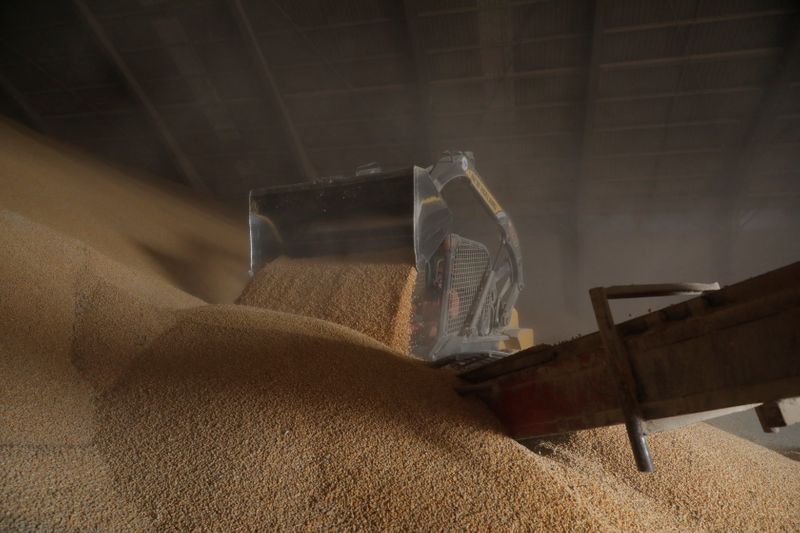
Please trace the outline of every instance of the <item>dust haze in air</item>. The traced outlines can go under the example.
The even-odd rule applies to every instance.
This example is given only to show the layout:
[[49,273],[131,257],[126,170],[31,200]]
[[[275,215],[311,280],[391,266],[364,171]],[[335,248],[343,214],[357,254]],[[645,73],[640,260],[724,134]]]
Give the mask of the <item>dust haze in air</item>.
[[[537,213],[535,208],[525,209],[525,197],[537,194],[523,183],[515,183],[516,195],[503,194],[509,189],[503,177],[484,172],[485,181],[499,190],[496,196],[506,206],[519,234],[523,256],[525,287],[517,304],[522,324],[535,329],[537,342],[555,342],[597,330],[588,294],[591,287],[630,284],[684,282],[716,282],[727,285],[800,260],[800,212],[782,207],[751,205],[732,213],[719,209],[720,198],[712,195],[669,203],[660,198],[650,206],[640,200],[620,201],[611,206],[593,202],[591,198],[576,198],[577,207],[568,217],[561,213]],[[618,321],[679,301],[680,297],[613,301],[612,310]],[[491,218],[472,216],[466,224],[454,227],[456,231],[491,239]],[[480,208],[476,204],[465,209],[468,214]],[[475,154],[480,171],[480,150]],[[596,186],[592,196],[603,197],[599,192]],[[458,206],[467,202],[453,201]]]

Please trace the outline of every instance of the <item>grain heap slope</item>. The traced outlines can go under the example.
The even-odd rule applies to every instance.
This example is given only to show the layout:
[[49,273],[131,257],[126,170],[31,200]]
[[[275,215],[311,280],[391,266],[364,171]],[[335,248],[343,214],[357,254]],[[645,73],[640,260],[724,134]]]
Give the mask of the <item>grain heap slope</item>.
[[[15,530],[35,528],[100,529],[397,529],[535,529],[560,530],[792,528],[800,512],[795,496],[800,490],[800,464],[721,433],[708,444],[690,430],[668,445],[677,451],[669,455],[656,448],[660,470],[667,472],[688,460],[699,475],[683,498],[674,498],[678,483],[653,483],[633,470],[623,442],[595,449],[592,438],[569,454],[539,455],[506,438],[481,403],[454,394],[454,377],[397,355],[370,338],[330,322],[246,306],[208,306],[152,277],[133,272],[85,246],[11,213],[0,216],[0,246],[9,254],[0,268],[0,281],[3,322],[0,385],[4,391],[0,456],[0,528]],[[728,505],[749,506],[747,515],[709,504],[706,487],[736,497]],[[720,462],[741,465],[736,476],[717,474]]]
[[401,253],[393,252],[381,254],[360,254],[344,257],[291,258],[281,257],[262,268],[244,290],[237,303],[318,318],[346,326],[369,336],[402,353],[409,353],[412,300],[416,270],[410,258]]
[[0,117],[0,208],[10,210],[81,241],[127,266],[152,275],[212,303],[229,303],[236,298],[247,280],[248,254],[246,204],[234,213],[214,202],[200,198],[189,188],[137,173],[129,173],[92,159],[80,152],[5,122]]
[[110,260],[88,247],[14,213],[0,210],[0,359],[0,531],[61,530],[141,530],[148,523],[135,504],[121,495],[109,462],[98,446],[98,401],[146,346],[170,327],[175,310],[204,303],[152,275],[141,275]]
[[698,520],[706,529],[720,531],[756,531],[798,530],[800,526],[800,504],[797,497],[800,489],[800,464],[777,453],[706,424],[702,423],[677,430],[651,435],[649,441],[656,469],[653,474],[641,474],[632,467],[632,457],[624,425],[576,433],[564,442],[542,442],[538,449],[567,467],[583,470],[596,482],[618,490],[631,491],[672,510],[678,520]]
[[453,391],[453,377],[388,352],[380,343],[340,326],[309,318],[243,306],[197,306],[200,302],[152,278],[131,272],[83,245],[6,211],[0,219],[1,248],[10,252],[1,270],[3,316],[16,318],[3,321],[2,390],[15,387],[3,405],[0,462],[2,529],[49,527],[118,529],[205,528],[213,529],[322,527],[363,528],[476,527],[490,523],[532,527],[619,525],[630,512],[653,527],[672,522],[659,511],[634,512],[617,501],[609,510],[583,506],[567,480],[550,475],[551,464],[500,434],[494,421],[478,402],[461,400]]
[[[658,471],[653,478],[635,472],[620,428],[578,434],[571,442],[538,455],[504,436],[482,403],[456,395],[454,377],[399,355],[368,336],[329,321],[245,305],[209,305],[176,287],[175,279],[124,243],[129,237],[164,246],[159,223],[132,223],[151,191],[112,186],[120,215],[80,201],[97,184],[66,175],[71,200],[58,201],[66,186],[46,179],[46,173],[82,172],[84,167],[52,153],[59,164],[50,169],[23,147],[19,161],[2,145],[3,185],[10,182],[9,195],[0,197],[0,530],[296,530],[300,529],[389,530],[796,530],[800,521],[800,464],[705,426],[652,437]],[[366,308],[387,322],[406,310],[367,302]],[[44,191],[50,207],[39,207],[23,182],[29,178]],[[282,306],[300,309],[308,293],[287,291]],[[344,292],[335,296],[344,306],[357,293]],[[106,226],[95,231],[82,216]],[[184,236],[197,230],[183,225]]]

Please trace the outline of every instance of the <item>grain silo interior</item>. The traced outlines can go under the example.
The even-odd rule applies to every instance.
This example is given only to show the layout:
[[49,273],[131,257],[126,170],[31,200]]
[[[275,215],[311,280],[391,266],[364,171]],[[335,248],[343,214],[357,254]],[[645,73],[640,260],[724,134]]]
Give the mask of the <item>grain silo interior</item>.
[[41,0],[7,0],[0,10],[0,531],[795,531],[800,527],[800,383],[800,4],[779,0]]

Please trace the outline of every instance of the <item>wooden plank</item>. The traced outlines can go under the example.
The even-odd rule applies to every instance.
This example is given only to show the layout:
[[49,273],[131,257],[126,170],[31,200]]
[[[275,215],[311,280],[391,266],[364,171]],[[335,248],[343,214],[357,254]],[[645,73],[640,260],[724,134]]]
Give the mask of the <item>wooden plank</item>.
[[[657,419],[800,396],[800,262],[717,291],[619,324],[617,329],[629,354],[639,407],[644,419]],[[556,346],[536,347],[466,373],[462,377],[471,382],[463,391],[477,394],[484,399],[503,422],[511,436],[522,439],[619,423],[625,420],[615,375],[599,337],[596,332]]]

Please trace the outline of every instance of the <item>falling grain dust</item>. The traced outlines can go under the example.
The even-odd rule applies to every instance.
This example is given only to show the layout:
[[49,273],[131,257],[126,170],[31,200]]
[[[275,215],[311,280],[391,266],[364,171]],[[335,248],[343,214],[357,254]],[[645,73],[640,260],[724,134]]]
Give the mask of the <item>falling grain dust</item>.
[[[800,464],[703,424],[651,438],[658,471],[651,476],[635,472],[620,428],[580,433],[564,444],[541,443],[548,453],[535,453],[504,436],[493,417],[480,402],[454,394],[455,377],[404,357],[371,337],[330,321],[247,305],[208,305],[151,272],[131,269],[82,242],[11,211],[0,212],[0,530],[497,530],[797,530],[800,526]],[[272,306],[303,308],[307,295],[287,292]],[[395,307],[377,305],[369,310],[389,322],[397,317]],[[346,307],[348,291],[329,295]],[[257,287],[250,287],[242,299],[255,297]]]

